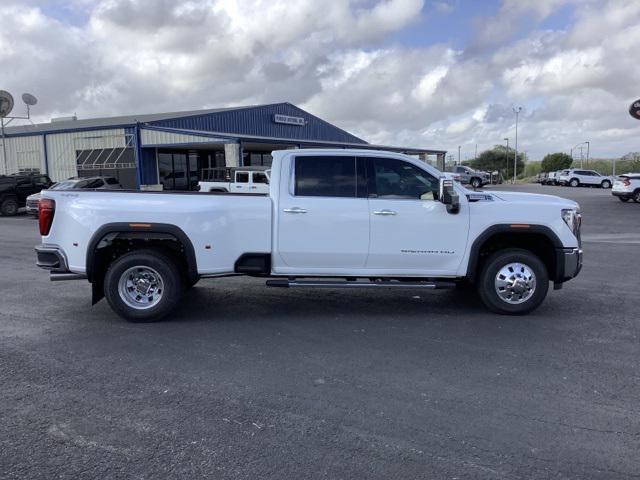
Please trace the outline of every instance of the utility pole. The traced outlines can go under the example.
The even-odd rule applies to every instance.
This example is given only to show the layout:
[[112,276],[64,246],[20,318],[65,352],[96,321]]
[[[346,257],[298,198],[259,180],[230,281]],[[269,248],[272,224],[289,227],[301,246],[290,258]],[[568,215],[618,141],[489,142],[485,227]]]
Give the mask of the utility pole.
[[475,151],[474,160],[477,160],[477,142],[475,145]]
[[588,167],[589,162],[589,158],[590,142],[588,141],[584,142],[587,144],[587,150],[586,161]]
[[513,107],[513,110],[516,116],[515,137],[515,142],[514,165],[514,169],[513,184],[517,183],[516,182],[517,168],[517,163],[518,141],[518,116],[522,109],[523,108],[519,106],[517,107]]
[[461,152],[461,146],[458,146],[458,165],[462,164],[461,163],[460,160],[461,160],[460,156]]
[[509,143],[509,138],[502,139],[506,141],[505,160],[506,167],[505,176],[505,181],[507,181],[509,175],[508,172],[509,161],[508,157]]

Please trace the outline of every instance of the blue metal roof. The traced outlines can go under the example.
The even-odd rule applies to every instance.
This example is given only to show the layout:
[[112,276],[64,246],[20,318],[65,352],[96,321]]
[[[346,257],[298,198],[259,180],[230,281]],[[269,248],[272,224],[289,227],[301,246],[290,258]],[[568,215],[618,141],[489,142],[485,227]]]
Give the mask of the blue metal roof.
[[[247,136],[289,139],[335,141],[333,142],[366,144],[367,142],[289,103],[272,104],[166,113],[133,115],[114,117],[74,120],[9,127],[5,128],[6,136],[19,136],[103,129],[132,127],[138,124],[194,130],[226,133],[236,137]],[[296,125],[275,122],[275,115],[282,115],[304,119],[303,125]]]
[[[334,142],[366,144],[367,142],[289,103],[277,103],[279,104],[263,105],[175,118],[146,122],[151,125],[172,128],[223,133],[241,137],[245,136],[283,139],[330,141]],[[303,119],[305,123],[298,125],[275,122],[276,115],[281,115]]]

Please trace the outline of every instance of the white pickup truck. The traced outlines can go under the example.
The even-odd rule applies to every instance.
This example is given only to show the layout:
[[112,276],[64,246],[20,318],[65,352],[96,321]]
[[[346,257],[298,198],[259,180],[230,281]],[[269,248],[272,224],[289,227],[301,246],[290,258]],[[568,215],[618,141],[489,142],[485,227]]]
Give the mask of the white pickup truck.
[[202,278],[244,274],[266,278],[267,287],[394,288],[428,289],[475,285],[484,304],[495,313],[522,314],[537,308],[546,296],[550,280],[557,289],[581,271],[580,210],[575,202],[553,196],[519,193],[470,191],[419,160],[396,153],[368,150],[305,149],[274,152],[269,195],[249,195],[120,191],[45,191],[39,205],[39,225],[43,243],[36,247],[38,266],[51,270],[51,280],[86,279],[93,284],[93,303],[105,296],[114,311],[130,321],[154,321],[169,313],[180,299],[182,292]]
[[203,178],[198,184],[200,192],[239,193],[254,193],[265,194],[269,193],[269,180],[270,170],[264,167],[239,167],[233,168],[221,167],[202,170]]

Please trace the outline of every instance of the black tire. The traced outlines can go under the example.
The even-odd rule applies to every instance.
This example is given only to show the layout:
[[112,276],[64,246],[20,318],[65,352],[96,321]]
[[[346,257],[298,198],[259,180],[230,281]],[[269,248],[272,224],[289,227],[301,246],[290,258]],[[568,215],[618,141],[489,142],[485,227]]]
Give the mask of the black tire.
[[[161,319],[171,312],[181,297],[184,290],[182,278],[174,261],[162,252],[155,250],[138,250],[126,254],[115,260],[109,267],[104,280],[104,294],[111,308],[121,317],[131,322],[153,322]],[[156,304],[148,307],[141,306],[137,308],[130,306],[123,297],[126,293],[121,294],[119,286],[121,278],[129,271],[140,266],[143,272],[150,268],[157,273],[161,280],[159,284],[163,288],[158,292],[161,296]],[[135,295],[135,290],[130,294]]]
[[631,199],[628,197],[618,197],[620,201],[625,203],[629,201]]
[[635,191],[633,195],[633,201],[636,203],[640,203],[640,189],[639,189]]
[[475,188],[479,188],[482,186],[482,182],[480,178],[474,177],[470,180],[470,184],[475,190]]
[[[508,315],[521,315],[531,312],[539,306],[547,295],[549,284],[549,279],[547,270],[541,259],[528,250],[514,248],[500,251],[493,253],[484,264],[477,285],[479,295],[482,301],[488,309],[496,313]],[[510,303],[499,296],[496,287],[496,278],[501,269],[512,263],[524,264],[535,276],[536,284],[530,297],[522,303]]]
[[612,186],[610,181],[609,180],[605,180],[601,183],[601,187],[604,189],[608,189]]
[[0,214],[4,216],[13,216],[17,215],[18,211],[18,201],[14,198],[10,197],[4,199],[0,205]]
[[580,186],[580,183],[578,179],[574,178],[575,179],[571,179],[569,183],[569,186],[573,187],[577,187]]

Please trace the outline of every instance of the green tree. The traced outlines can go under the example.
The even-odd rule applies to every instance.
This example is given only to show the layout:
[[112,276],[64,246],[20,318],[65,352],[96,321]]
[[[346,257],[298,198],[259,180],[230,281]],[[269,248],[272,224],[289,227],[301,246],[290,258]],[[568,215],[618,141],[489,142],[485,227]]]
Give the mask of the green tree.
[[572,158],[566,153],[559,152],[557,153],[547,154],[543,159],[541,168],[543,172],[549,172],[561,170],[566,169],[570,167],[572,163]]
[[[487,171],[488,172],[499,171],[504,179],[508,179],[512,178],[513,174],[515,150],[511,148],[507,148],[503,145],[496,145],[492,149],[481,152],[477,158],[470,162],[470,166],[475,169]],[[517,173],[521,176],[524,172],[525,161],[523,153],[519,152],[517,156]]]

